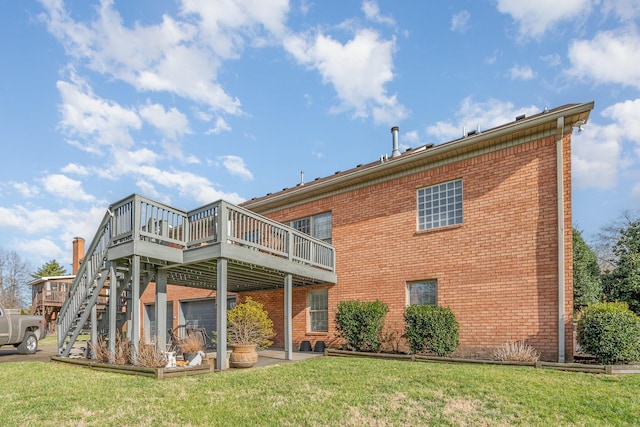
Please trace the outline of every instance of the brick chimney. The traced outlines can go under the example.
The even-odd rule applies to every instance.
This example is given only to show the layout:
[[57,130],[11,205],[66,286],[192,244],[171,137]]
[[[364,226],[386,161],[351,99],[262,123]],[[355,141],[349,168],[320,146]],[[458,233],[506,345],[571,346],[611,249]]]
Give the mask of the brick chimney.
[[85,254],[85,239],[80,237],[75,237],[73,241],[72,269],[72,275],[76,275],[79,269],[80,264]]

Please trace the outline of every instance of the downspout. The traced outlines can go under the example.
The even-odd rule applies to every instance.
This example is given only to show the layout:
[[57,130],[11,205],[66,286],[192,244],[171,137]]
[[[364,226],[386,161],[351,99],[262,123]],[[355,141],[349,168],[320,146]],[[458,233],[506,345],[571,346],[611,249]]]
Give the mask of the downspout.
[[557,206],[558,228],[557,242],[558,246],[558,363],[565,363],[565,260],[565,244],[564,201],[563,145],[564,123],[564,117],[558,117],[557,122],[556,148],[557,184]]

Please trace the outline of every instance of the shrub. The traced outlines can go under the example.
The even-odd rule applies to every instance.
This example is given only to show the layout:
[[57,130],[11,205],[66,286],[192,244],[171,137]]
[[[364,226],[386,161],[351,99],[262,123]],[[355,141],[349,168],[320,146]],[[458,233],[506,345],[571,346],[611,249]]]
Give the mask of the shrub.
[[539,353],[532,347],[524,343],[524,340],[511,343],[506,343],[495,349],[493,356],[495,360],[502,361],[529,362],[536,362],[539,358]]
[[430,353],[440,356],[445,356],[451,353],[457,348],[459,341],[459,326],[454,314],[449,308],[426,305],[411,305],[406,308],[404,315],[406,326],[406,337],[410,348],[413,353]]
[[377,300],[373,302],[368,302],[354,300],[350,301],[342,301],[337,305],[336,318],[336,328],[338,332],[338,336],[344,339],[348,349],[358,351],[379,352],[381,344],[381,331],[384,323],[384,319],[389,309],[387,305]]
[[599,362],[604,364],[621,363],[640,361],[640,318],[629,309],[627,304],[622,302],[608,302],[606,303],[595,303],[588,306],[583,310],[582,316],[578,324],[578,341],[583,351],[596,357]]
[[255,344],[259,347],[265,348],[270,346],[274,343],[269,339],[276,335],[273,329],[273,322],[268,316],[268,312],[264,310],[263,305],[249,297],[247,297],[244,303],[237,305],[227,312],[227,338],[230,343],[241,344]]
[[183,353],[196,353],[199,351],[204,351],[205,347],[202,341],[199,337],[194,334],[189,335],[181,341],[179,345],[180,349]]

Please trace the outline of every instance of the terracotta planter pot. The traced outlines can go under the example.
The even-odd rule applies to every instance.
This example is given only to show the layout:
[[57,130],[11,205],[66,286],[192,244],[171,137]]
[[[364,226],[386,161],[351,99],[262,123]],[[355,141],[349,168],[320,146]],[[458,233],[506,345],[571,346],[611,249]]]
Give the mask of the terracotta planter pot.
[[236,368],[248,368],[253,366],[257,363],[258,359],[258,354],[256,350],[256,344],[231,344],[232,354],[231,352],[230,359],[231,367]]

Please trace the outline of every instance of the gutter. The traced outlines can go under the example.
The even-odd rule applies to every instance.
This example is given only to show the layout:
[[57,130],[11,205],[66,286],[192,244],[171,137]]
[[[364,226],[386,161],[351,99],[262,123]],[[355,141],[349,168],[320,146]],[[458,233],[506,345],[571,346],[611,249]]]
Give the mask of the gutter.
[[564,117],[558,117],[557,122],[556,145],[557,185],[557,201],[558,233],[557,237],[558,247],[558,363],[565,363],[565,311],[564,307],[565,303],[565,237],[564,210],[563,151]]

